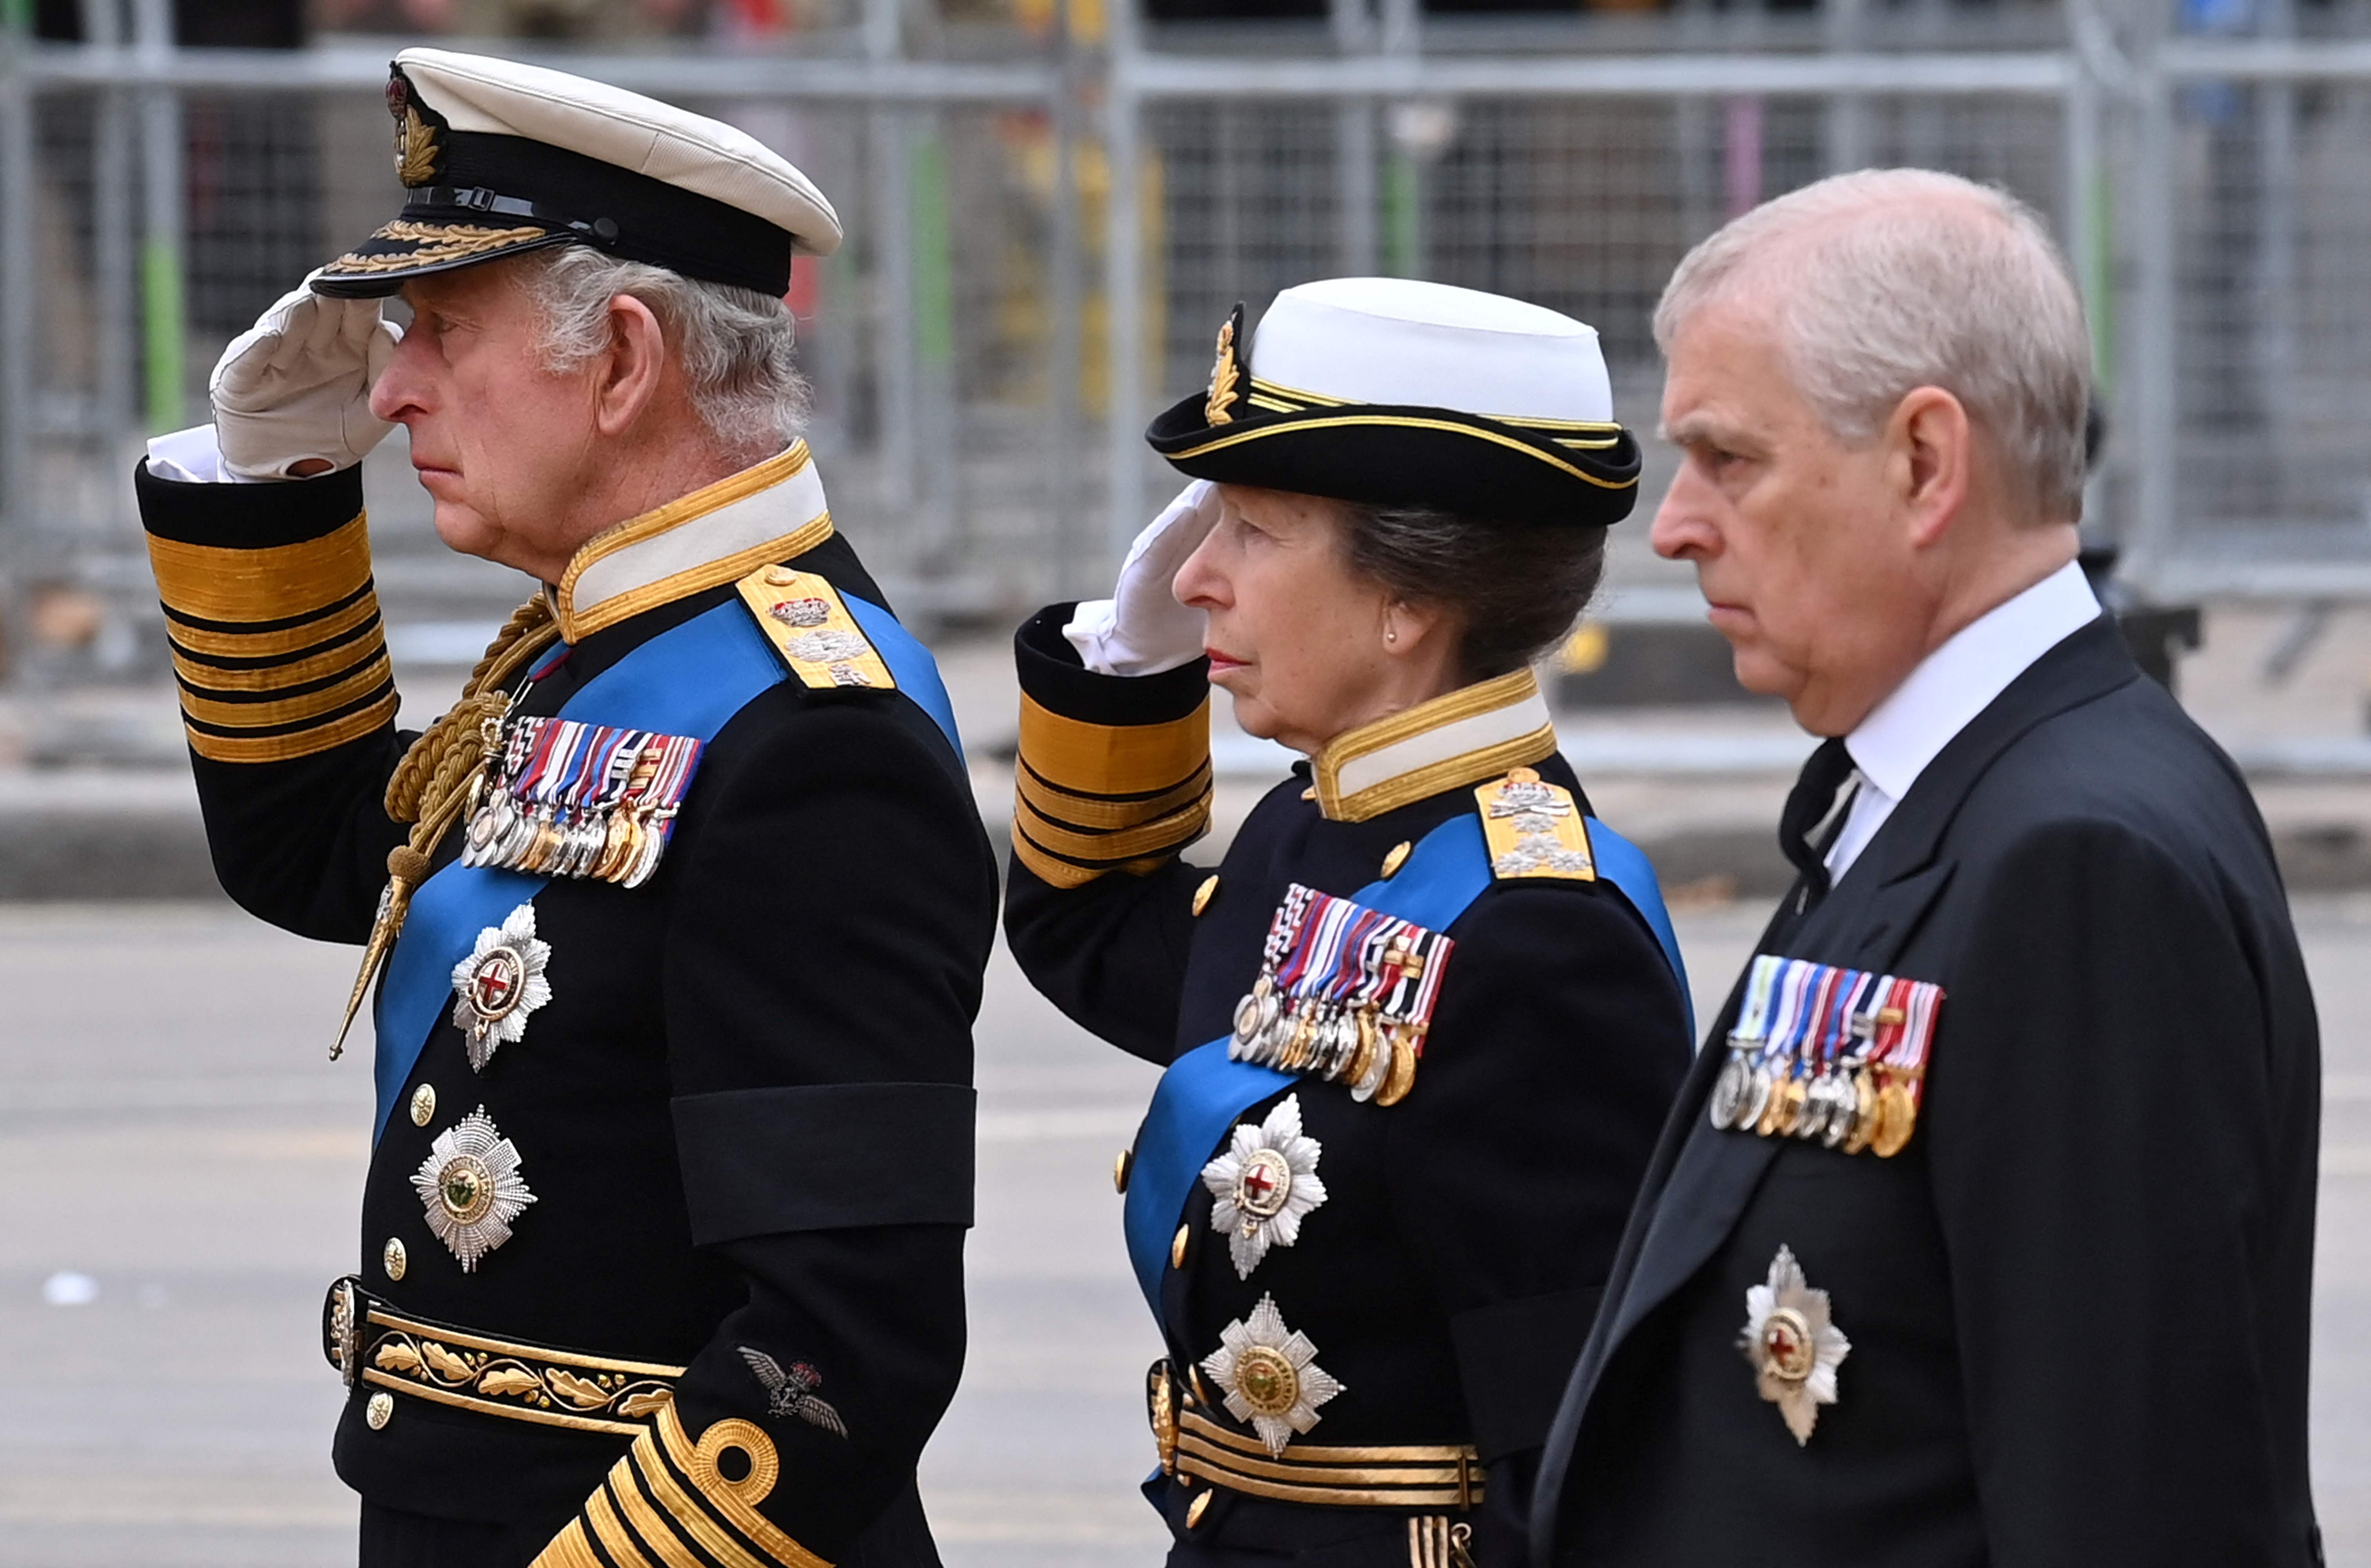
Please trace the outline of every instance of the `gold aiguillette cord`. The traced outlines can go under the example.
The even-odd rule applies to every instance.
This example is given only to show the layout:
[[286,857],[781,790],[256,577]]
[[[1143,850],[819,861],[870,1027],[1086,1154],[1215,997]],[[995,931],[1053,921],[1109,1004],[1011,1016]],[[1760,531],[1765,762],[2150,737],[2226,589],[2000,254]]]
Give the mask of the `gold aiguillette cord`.
[[387,862],[390,879],[383,893],[363,960],[329,1056],[333,1060],[341,1058],[345,1040],[376,974],[402,930],[412,894],[428,877],[431,868],[429,852],[466,805],[471,791],[456,791],[433,817],[415,825],[407,843],[390,849]]
[[479,796],[485,760],[494,753],[503,724],[523,694],[505,691],[513,677],[560,637],[546,599],[539,594],[513,614],[472,672],[460,701],[421,735],[400,760],[387,786],[385,805],[391,821],[413,823],[406,843],[390,849],[387,861],[389,876],[330,1057],[336,1060],[376,975],[400,936],[413,893],[428,879],[436,845]]

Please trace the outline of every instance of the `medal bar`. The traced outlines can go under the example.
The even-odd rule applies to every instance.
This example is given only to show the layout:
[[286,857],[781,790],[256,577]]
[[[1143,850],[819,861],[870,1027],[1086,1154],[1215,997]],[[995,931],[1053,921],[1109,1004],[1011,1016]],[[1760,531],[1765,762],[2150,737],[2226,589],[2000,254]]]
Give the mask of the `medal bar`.
[[703,746],[698,739],[561,719],[514,717],[506,721],[471,808],[462,863],[638,887],[655,874]]
[[1760,954],[1749,970],[1746,995],[1727,1043],[1729,1054],[1706,1100],[1706,1118],[1715,1128],[1814,1142],[1849,1155],[1868,1151],[1891,1159],[1909,1144],[1923,1103],[1923,1081],[1944,989],[1937,984]]
[[1366,906],[1294,883],[1272,917],[1260,974],[1236,1009],[1230,1058],[1348,1085],[1355,1099],[1389,1107],[1411,1090],[1452,942],[1448,937]]

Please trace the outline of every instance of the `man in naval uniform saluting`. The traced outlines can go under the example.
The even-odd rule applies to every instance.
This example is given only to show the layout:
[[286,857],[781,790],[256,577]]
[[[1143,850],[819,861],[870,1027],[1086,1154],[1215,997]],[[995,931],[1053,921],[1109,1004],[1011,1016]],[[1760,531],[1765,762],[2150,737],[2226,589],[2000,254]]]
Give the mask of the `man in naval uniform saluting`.
[[[214,426],[158,440],[137,477],[213,852],[226,889],[251,912],[306,937],[367,944],[354,1004],[376,991],[377,1114],[359,1272],[330,1289],[324,1347],[352,1389],[334,1447],[339,1471],[361,1494],[364,1565],[935,1564],[913,1480],[917,1457],[955,1388],[963,1348],[961,1239],[971,1215],[970,1027],[993,928],[994,874],[937,674],[834,527],[799,427],[805,408],[783,295],[794,249],[828,253],[840,238],[833,211],[798,170],[734,129],[596,83],[484,58],[413,49],[398,57],[388,92],[405,211],[276,306],[215,370]],[[443,539],[539,581],[448,714],[420,737],[397,732],[355,464],[394,422],[403,422]],[[399,340],[378,301],[400,291],[414,318]]]
[[1543,1458],[1532,1538],[1539,1563],[2215,1567],[2319,1562],[2307,1459],[2307,1358],[2319,1085],[2316,1018],[2267,836],[2235,766],[2134,663],[2076,564],[2090,349],[2079,300],[2039,219],[2003,193],[1926,170],[1840,175],[1741,216],[1682,262],[1655,319],[1669,363],[1662,420],[1683,461],[1652,531],[1660,553],[1692,561],[1746,686],[1782,697],[1821,743],[1787,806],[1780,837],[1800,873],[1713,1030],[1660,1142]]

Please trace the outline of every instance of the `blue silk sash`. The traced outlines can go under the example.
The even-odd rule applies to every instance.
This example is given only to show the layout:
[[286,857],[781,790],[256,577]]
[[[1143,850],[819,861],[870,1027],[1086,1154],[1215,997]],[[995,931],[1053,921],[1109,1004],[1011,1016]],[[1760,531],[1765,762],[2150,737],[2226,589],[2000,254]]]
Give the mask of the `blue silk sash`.
[[[644,641],[572,696],[559,712],[566,719],[711,740],[744,706],[787,676],[785,666],[745,605],[735,598]],[[479,933],[539,893],[549,878],[525,872],[460,865],[457,859],[437,871],[417,892],[388,963],[376,1008],[376,1142],[431,1034],[453,1002],[452,971],[472,950]],[[951,703],[930,652],[885,611],[845,593],[841,596],[902,691],[921,706],[961,755]]]
[[[1160,1291],[1174,1230],[1204,1166],[1243,1111],[1297,1081],[1297,1075],[1229,1059],[1226,1035],[1176,1057],[1161,1079],[1138,1136],[1125,1202],[1124,1232],[1132,1268],[1157,1319],[1161,1314]],[[1494,881],[1479,816],[1468,811],[1428,832],[1393,878],[1371,883],[1349,895],[1354,902],[1440,932],[1449,928]],[[1592,818],[1587,826],[1599,876],[1614,884],[1648,921],[1686,997],[1687,988],[1679,950],[1651,864],[1639,849]]]

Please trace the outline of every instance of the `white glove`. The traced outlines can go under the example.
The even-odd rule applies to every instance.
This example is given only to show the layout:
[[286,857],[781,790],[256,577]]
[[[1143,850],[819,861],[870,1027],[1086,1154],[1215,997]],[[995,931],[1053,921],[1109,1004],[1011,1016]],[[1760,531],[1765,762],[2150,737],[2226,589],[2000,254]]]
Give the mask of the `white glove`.
[[1081,602],[1064,632],[1087,668],[1099,674],[1129,676],[1155,674],[1186,664],[1204,652],[1208,614],[1178,603],[1171,587],[1175,574],[1217,523],[1222,508],[1216,485],[1203,479],[1189,484],[1135,539],[1120,569],[1114,599]]
[[240,479],[291,478],[293,467],[309,460],[326,460],[333,470],[356,465],[393,428],[369,412],[370,387],[393,355],[401,330],[381,317],[379,300],[328,298],[312,293],[308,281],[268,308],[253,328],[230,342],[212,373],[209,388],[225,471]]

